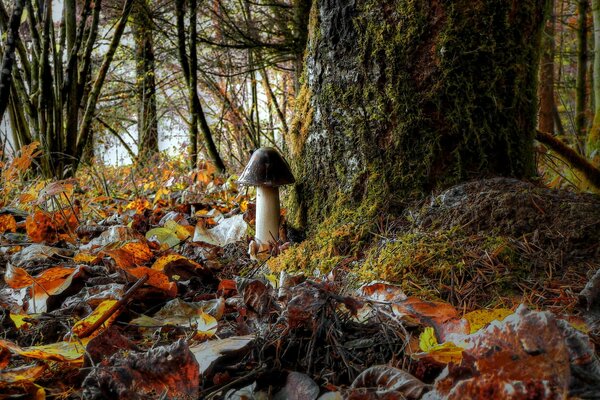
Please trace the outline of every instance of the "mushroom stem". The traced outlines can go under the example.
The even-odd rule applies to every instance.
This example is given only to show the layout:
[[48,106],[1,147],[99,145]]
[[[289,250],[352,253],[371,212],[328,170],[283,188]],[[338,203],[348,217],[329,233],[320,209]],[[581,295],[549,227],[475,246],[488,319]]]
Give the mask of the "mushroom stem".
[[259,244],[266,244],[279,239],[279,217],[280,213],[279,196],[279,190],[277,187],[257,186],[256,209],[256,231],[255,238]]

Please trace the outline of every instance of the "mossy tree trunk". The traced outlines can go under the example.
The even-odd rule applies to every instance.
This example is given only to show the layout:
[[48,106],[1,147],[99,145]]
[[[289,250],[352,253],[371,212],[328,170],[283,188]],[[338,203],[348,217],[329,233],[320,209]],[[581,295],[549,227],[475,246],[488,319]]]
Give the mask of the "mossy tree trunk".
[[416,1],[406,0],[315,0],[312,8],[302,88],[296,102],[296,115],[290,131],[292,164],[297,181],[290,197],[291,223],[296,226],[313,228],[323,218],[342,207],[363,212],[400,211],[408,200],[467,179],[496,175],[518,177],[531,176],[535,170],[533,148],[537,106],[536,93],[541,33],[548,1],[544,0],[495,1],[489,0]]

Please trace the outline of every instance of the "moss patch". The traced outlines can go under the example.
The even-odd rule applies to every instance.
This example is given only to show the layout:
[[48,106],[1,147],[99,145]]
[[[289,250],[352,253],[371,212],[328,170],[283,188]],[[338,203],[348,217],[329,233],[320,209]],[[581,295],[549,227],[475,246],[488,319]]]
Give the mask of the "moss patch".
[[405,292],[422,298],[439,299],[467,307],[495,305],[503,299],[520,291],[517,284],[528,278],[533,278],[531,264],[525,255],[516,251],[508,238],[502,237],[466,236],[458,231],[450,231],[422,232],[405,234],[378,244],[370,249],[357,273],[361,281],[384,280],[400,284]]

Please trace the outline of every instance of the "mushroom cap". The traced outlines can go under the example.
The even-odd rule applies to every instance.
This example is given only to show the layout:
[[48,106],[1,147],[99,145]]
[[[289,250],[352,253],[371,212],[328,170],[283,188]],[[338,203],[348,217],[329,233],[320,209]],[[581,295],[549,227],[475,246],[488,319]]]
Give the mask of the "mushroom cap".
[[296,182],[288,164],[276,149],[269,147],[263,147],[256,150],[252,155],[249,161],[238,180],[239,184],[250,186],[258,186],[277,187],[290,184]]

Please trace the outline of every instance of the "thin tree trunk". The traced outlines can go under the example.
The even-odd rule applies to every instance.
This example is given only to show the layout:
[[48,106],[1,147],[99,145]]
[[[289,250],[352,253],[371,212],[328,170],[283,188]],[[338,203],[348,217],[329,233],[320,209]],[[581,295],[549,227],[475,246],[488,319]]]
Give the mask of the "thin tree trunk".
[[538,96],[540,101],[540,105],[538,123],[538,129],[547,133],[554,134],[554,78],[555,31],[554,1],[551,1],[551,10],[542,37],[542,51],[540,67],[540,81],[538,91]]
[[15,0],[15,4],[9,21],[6,42],[4,47],[4,51],[0,73],[0,121],[2,120],[8,104],[11,87],[13,66],[15,62],[16,55],[15,54],[17,43],[19,40],[19,35],[18,31],[20,26],[21,17],[25,4],[24,0]]
[[125,28],[128,19],[131,12],[134,0],[126,0],[124,6],[121,17],[116,26],[111,42],[90,92],[85,110],[78,133],[77,148],[77,156],[73,163],[73,170],[75,172],[80,161],[80,157],[89,139],[89,134],[96,109],[98,98],[109,68]]
[[577,34],[578,43],[577,54],[577,60],[576,99],[575,132],[576,130],[577,143],[580,154],[583,154],[583,138],[585,138],[586,122],[586,118],[585,111],[587,99],[586,86],[586,79],[588,55],[587,50],[587,32],[588,34],[587,22],[588,0],[578,0],[578,8],[579,18]]
[[586,148],[587,155],[593,164],[600,167],[600,0],[592,0],[592,11],[594,26],[594,52],[593,75],[593,84],[594,104],[595,108],[594,113],[594,118],[592,126],[588,134]]

